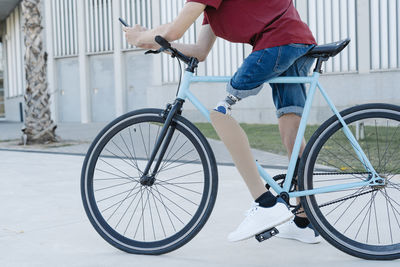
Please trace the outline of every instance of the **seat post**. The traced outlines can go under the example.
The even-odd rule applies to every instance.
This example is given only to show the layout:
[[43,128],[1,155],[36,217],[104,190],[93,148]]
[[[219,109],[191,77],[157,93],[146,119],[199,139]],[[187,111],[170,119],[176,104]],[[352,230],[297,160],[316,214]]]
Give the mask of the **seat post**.
[[318,57],[316,65],[314,69],[314,72],[319,72],[321,74],[323,73],[322,68],[322,63],[328,60],[329,58],[329,56],[320,56],[322,57]]

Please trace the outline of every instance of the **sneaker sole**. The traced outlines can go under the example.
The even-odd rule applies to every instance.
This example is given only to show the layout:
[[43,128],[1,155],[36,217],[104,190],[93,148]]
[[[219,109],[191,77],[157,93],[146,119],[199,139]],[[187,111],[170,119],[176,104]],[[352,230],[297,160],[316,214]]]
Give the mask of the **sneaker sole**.
[[236,242],[241,241],[254,237],[254,236],[264,232],[274,227],[278,226],[287,222],[293,219],[294,217],[293,213],[289,218],[284,219],[281,221],[276,222],[276,223],[265,226],[262,230],[260,230],[253,234],[250,234],[246,236],[239,239],[230,239],[228,236],[228,241],[232,242]]

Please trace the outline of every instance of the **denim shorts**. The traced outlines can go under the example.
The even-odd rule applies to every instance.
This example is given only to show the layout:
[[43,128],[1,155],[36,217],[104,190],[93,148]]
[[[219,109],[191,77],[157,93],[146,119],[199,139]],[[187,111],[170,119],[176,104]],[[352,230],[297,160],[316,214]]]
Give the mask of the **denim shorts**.
[[[253,52],[248,56],[232,78],[230,82],[227,86],[227,92],[241,99],[258,94],[263,87],[264,83],[273,78],[285,76],[307,76],[308,73],[315,59],[304,55],[314,46],[305,44],[289,44],[287,45],[269,48]],[[301,116],[302,114],[306,99],[306,89],[304,84],[269,84],[272,88],[273,101],[277,110],[276,113],[278,118],[285,114],[293,113]]]

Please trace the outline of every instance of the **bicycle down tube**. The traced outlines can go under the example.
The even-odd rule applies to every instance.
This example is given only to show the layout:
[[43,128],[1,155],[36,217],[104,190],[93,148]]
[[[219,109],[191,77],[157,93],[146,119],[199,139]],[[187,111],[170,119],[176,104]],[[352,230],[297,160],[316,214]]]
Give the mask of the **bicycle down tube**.
[[[312,189],[313,190],[298,191],[289,193],[289,197],[297,197],[337,191],[369,185],[379,185],[382,180],[375,170],[342,117],[326,93],[319,81],[320,73],[314,72],[312,76],[302,77],[279,77],[269,80],[268,83],[301,83],[310,84],[310,87],[299,127],[291,157],[289,163],[287,174],[282,188],[256,161],[260,176],[279,194],[282,192],[288,192],[292,182],[297,159],[300,151],[301,144],[305,131],[314,96],[318,88],[327,103],[342,125],[344,133],[351,144],[360,161],[363,162],[365,169],[372,174],[372,179],[354,183],[349,183]],[[195,76],[192,72],[186,71],[183,78],[177,97],[179,99],[185,100],[188,99],[210,122],[210,112],[192,93],[189,88],[191,83],[196,82],[202,82],[209,83],[213,82],[222,83],[226,83],[230,81],[231,77],[200,76]]]

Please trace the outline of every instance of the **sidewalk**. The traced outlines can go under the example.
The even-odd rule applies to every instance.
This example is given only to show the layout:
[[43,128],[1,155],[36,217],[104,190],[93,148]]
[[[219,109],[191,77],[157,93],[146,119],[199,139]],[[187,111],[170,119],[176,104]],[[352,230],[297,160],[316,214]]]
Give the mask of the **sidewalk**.
[[[63,142],[59,145],[43,146],[30,146],[25,147],[17,144],[21,142],[21,131],[22,123],[0,121],[0,150],[17,151],[22,150],[46,152],[58,154],[79,155],[85,155],[92,141],[106,124],[107,123],[91,123],[87,124],[75,123],[59,123],[56,132],[61,138]],[[255,149],[253,149],[253,154],[262,166],[277,169],[287,169],[288,161],[287,157],[270,153]],[[217,163],[224,165],[231,165],[233,164],[231,156],[222,142],[212,139],[208,139],[216,157]]]
[[[219,166],[219,191],[217,201],[211,217],[201,232],[185,246],[169,254],[158,256],[143,256],[127,254],[109,245],[94,231],[86,216],[81,203],[79,184],[81,167],[83,160],[83,156],[53,155],[49,154],[0,151],[0,221],[0,267],[49,266],[91,266],[95,267],[102,266],[172,266],[249,266],[365,266],[398,266],[398,261],[386,262],[365,261],[344,254],[324,241],[317,245],[308,245],[293,241],[276,238],[260,243],[253,239],[232,244],[226,240],[228,233],[236,227],[243,218],[242,212],[249,208],[251,198],[235,168],[231,166]],[[280,170],[268,169],[271,174],[277,174]]]

